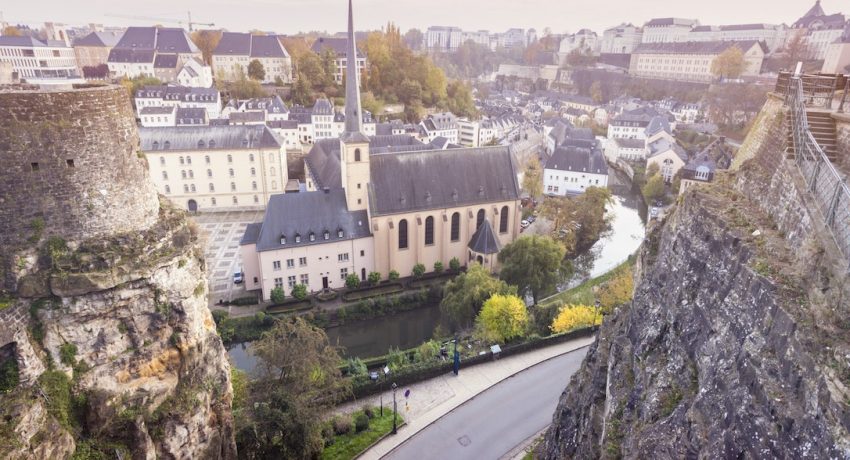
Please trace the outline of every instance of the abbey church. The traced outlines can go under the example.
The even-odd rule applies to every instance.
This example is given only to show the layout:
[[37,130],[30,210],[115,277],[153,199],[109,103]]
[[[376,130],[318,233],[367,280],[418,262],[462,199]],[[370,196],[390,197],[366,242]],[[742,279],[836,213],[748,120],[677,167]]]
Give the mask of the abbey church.
[[[437,261],[448,267],[450,259],[457,258],[463,266],[475,260],[492,270],[497,268],[496,256],[501,248],[519,237],[520,194],[515,161],[509,147],[465,148],[437,150],[406,135],[367,136],[363,133],[358,71],[354,60],[349,60],[346,76],[345,130],[339,139],[318,140],[305,160],[307,192],[271,196],[263,222],[249,225],[241,241],[244,276],[247,290],[262,289],[264,299],[269,299],[271,290],[278,286],[288,292],[297,284],[306,284],[310,292],[343,287],[348,274],[356,274],[364,281],[372,271],[380,272],[385,280],[391,270],[408,277],[418,262],[431,271]],[[348,33],[349,55],[355,55],[356,48],[351,0],[349,0]]]

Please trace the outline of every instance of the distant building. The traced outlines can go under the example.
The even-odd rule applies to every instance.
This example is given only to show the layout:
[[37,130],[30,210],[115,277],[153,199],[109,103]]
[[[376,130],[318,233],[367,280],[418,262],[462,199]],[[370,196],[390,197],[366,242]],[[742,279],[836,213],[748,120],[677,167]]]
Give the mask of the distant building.
[[822,70],[823,73],[834,74],[844,73],[845,74],[850,73],[850,25],[849,23],[841,37],[830,43],[827,49]]
[[17,73],[13,69],[12,63],[0,60],[0,84],[9,84],[16,83],[18,79]]
[[506,48],[525,48],[528,44],[528,37],[525,31],[519,28],[512,28],[504,33],[497,34],[497,47]]
[[[335,108],[332,102],[326,98],[318,98],[312,107],[291,106],[289,119],[297,122],[299,142],[303,144],[313,144],[323,139],[338,138],[345,128],[345,114]],[[367,135],[375,135],[376,125],[369,111],[362,111],[362,128]]]
[[140,128],[141,151],[147,156],[151,178],[159,192],[181,207],[190,211],[257,210],[264,209],[272,194],[283,193],[288,179],[286,153],[278,137],[266,126],[205,126]]
[[629,54],[641,43],[643,34],[641,29],[631,24],[624,23],[615,27],[605,30],[600,42],[600,53],[607,54]]
[[215,87],[205,88],[188,87],[169,85],[159,85],[155,86],[144,86],[135,93],[135,103],[137,110],[137,115],[141,118],[141,110],[148,107],[164,107],[171,106],[181,108],[201,108],[206,110],[208,119],[219,118],[221,113],[221,104],[220,93]]
[[581,29],[579,32],[565,36],[560,42],[559,49],[557,54],[560,65],[566,64],[568,56],[573,52],[577,52],[590,55],[598,55],[600,50],[600,42],[596,33],[588,29]]
[[691,32],[692,28],[700,24],[697,20],[669,17],[671,18],[656,18],[649,21],[643,26],[642,43],[666,43],[686,41],[685,37]]
[[424,135],[423,140],[427,139],[428,143],[438,137],[443,137],[453,144],[458,144],[459,134],[459,128],[457,116],[449,112],[443,112],[429,115],[419,123]]
[[[312,44],[312,50],[316,53],[320,55],[326,50],[330,50],[336,54],[336,71],[334,75],[335,82],[342,85],[345,68],[346,69],[348,57],[347,44],[348,42],[346,38],[336,38],[320,37]],[[366,57],[358,47],[356,61],[358,73],[361,73],[366,66]]]
[[112,32],[93,32],[73,41],[73,47],[77,65],[85,75],[86,68],[95,68],[101,65],[107,65],[109,54],[113,47],[117,44],[121,37],[121,34]]
[[201,60],[197,58],[192,58],[184,63],[182,67],[176,75],[176,81],[178,85],[187,87],[210,88],[213,86],[213,79],[211,67],[203,64]]
[[285,83],[291,83],[293,76],[291,57],[282,45],[278,36],[274,35],[258,35],[247,33],[224,32],[218,44],[212,54],[212,67],[216,77],[230,82],[238,79],[240,75],[248,77],[248,68],[251,62],[255,60],[259,61],[262,65],[265,74],[262,83],[275,83],[278,79]]
[[11,64],[13,72],[17,74],[18,78],[29,83],[42,85],[84,83],[77,68],[76,60],[73,49],[60,42],[50,41],[46,42],[27,36],[0,36],[0,62],[5,62]]
[[668,138],[661,138],[647,145],[647,156],[646,165],[647,171],[652,164],[657,165],[660,173],[666,183],[671,183],[674,177],[689,159],[686,151],[674,141]]
[[[428,51],[449,52],[456,51],[459,46],[465,41],[464,33],[459,27],[431,26],[424,32],[424,46]],[[483,35],[467,36],[477,42],[489,47],[489,32],[483,30]],[[487,43],[483,43],[485,34]]]
[[186,31],[181,28],[153,27],[129,27],[118,42],[109,53],[107,62],[111,76],[133,78],[141,76],[157,77],[167,82],[174,81],[179,70],[185,62],[193,58],[202,59],[202,53],[192,41]]
[[716,41],[714,42],[684,42],[644,43],[637,47],[632,54],[629,71],[630,75],[638,77],[691,82],[709,83],[719,78],[711,72],[712,63],[716,57],[734,46],[738,48],[744,53],[745,67],[741,77],[755,77],[759,75],[767,49],[762,42],[750,41]]
[[724,138],[720,138],[710,144],[702,151],[690,158],[685,166],[681,167],[681,180],[679,193],[682,193],[693,185],[712,182],[715,178],[717,171],[728,169],[731,165],[733,158],[732,150],[726,146]]
[[667,117],[648,105],[631,110],[627,110],[611,119],[608,126],[607,138],[611,140],[619,138],[644,140],[651,136],[648,132],[654,133],[666,126],[667,130],[671,131]]
[[691,32],[685,36],[683,41],[698,41],[702,42],[721,41],[760,41],[764,43],[768,53],[780,50],[784,45],[788,37],[789,31],[788,27],[784,25],[774,25],[768,24],[757,23],[753,24],[742,24],[715,26],[697,26],[693,28]]
[[847,22],[844,15],[840,13],[828,15],[825,13],[820,4],[820,0],[817,0],[813,6],[799,19],[792,26],[793,29],[804,32],[806,41],[811,59],[818,60],[825,59],[830,45],[840,39],[844,33]]
[[467,147],[474,147],[485,146],[499,140],[503,139],[511,130],[524,121],[522,117],[514,115],[508,115],[490,119],[486,119],[478,121],[461,118],[457,120],[458,128],[458,144]]
[[646,159],[646,149],[645,140],[630,138],[614,138],[613,140],[615,148],[614,153],[617,158],[629,161],[637,161]]
[[604,155],[595,143],[589,148],[569,145],[557,147],[544,166],[544,191],[547,195],[566,196],[584,193],[588,187],[607,187],[608,173],[608,167]]

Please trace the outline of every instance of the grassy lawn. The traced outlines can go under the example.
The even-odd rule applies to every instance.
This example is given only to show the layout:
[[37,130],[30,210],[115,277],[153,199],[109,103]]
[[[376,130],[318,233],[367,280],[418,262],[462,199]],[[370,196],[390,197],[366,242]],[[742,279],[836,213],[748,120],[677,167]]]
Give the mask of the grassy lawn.
[[[348,460],[352,459],[361,453],[380,438],[391,432],[393,423],[393,416],[392,411],[385,408],[383,417],[380,417],[378,409],[375,407],[375,418],[370,420],[370,424],[368,429],[359,433],[355,433],[353,429],[350,433],[340,436],[336,436],[332,445],[325,448],[322,454],[322,459],[329,460]],[[400,414],[397,419],[398,426],[402,424],[402,418]],[[352,416],[358,415],[362,411],[356,411]]]
[[634,264],[634,260],[630,259],[610,271],[598,277],[589,280],[569,290],[560,293],[554,296],[540,302],[539,307],[547,307],[555,304],[559,305],[570,304],[593,305],[595,300],[593,291],[593,287],[600,285],[606,282],[610,279],[621,269]]

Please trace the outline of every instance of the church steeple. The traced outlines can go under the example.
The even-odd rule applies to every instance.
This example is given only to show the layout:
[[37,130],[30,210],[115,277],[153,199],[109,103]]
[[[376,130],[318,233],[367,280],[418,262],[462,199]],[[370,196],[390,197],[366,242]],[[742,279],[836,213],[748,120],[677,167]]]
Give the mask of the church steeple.
[[348,37],[346,75],[345,125],[345,133],[349,134],[362,133],[362,114],[359,84],[359,73],[357,67],[357,51],[354,27],[352,0],[349,0],[348,27]]

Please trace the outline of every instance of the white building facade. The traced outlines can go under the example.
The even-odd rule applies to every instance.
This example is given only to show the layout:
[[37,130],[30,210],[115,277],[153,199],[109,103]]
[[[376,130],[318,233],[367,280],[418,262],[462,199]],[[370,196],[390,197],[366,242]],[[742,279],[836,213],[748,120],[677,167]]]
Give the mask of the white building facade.
[[6,62],[12,65],[12,71],[17,73],[19,78],[33,84],[61,84],[84,83],[77,68],[76,57],[73,48],[67,46],[63,43],[49,41],[45,42],[31,37],[23,37],[1,36],[0,41],[0,62]]

